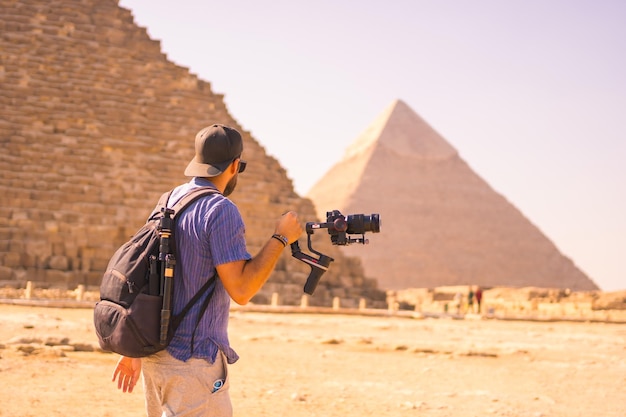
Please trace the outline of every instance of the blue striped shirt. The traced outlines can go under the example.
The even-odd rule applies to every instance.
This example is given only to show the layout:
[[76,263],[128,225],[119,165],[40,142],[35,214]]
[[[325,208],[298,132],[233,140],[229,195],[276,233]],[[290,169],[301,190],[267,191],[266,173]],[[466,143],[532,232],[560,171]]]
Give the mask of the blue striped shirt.
[[[245,227],[238,209],[233,202],[219,193],[195,200],[177,219],[174,234],[176,245],[176,264],[174,273],[172,306],[173,314],[178,314],[203,285],[215,272],[216,265],[242,260],[247,260],[252,257],[247,251],[245,239]],[[194,337],[193,357],[207,359],[211,362],[215,362],[219,349],[225,354],[229,363],[233,363],[238,359],[238,355],[230,346],[227,331],[230,303],[230,297],[219,278],[214,285],[214,294],[199,324]],[[186,315],[167,349],[174,358],[185,361],[192,357],[191,342],[199,311],[206,297],[202,297]],[[214,186],[209,180],[201,178],[193,178],[190,182],[175,188],[168,203],[169,208],[191,189],[201,186]]]

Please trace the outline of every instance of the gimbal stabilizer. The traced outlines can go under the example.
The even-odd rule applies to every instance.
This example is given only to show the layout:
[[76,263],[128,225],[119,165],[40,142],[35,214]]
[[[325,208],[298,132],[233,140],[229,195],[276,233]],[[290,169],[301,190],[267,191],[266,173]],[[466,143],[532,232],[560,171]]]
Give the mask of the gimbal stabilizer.
[[[344,217],[337,209],[327,213],[327,222],[310,222],[306,223],[307,240],[308,250],[319,256],[317,258],[302,252],[297,241],[291,244],[292,256],[297,259],[308,264],[311,270],[304,287],[304,292],[310,295],[312,295],[321,277],[329,268],[330,264],[334,259],[313,249],[311,242],[311,235],[318,229],[327,229],[333,245],[345,245],[356,243],[366,244],[370,242],[364,236],[366,231],[371,231],[377,234],[380,230],[380,218],[379,214],[374,214],[367,216],[362,214],[350,215]],[[347,234],[361,234],[361,237],[353,238]]]

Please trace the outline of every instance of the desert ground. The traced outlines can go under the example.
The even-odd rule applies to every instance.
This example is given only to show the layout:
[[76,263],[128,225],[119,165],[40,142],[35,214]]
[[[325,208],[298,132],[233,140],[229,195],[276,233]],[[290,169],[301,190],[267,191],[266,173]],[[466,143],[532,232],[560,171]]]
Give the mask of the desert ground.
[[[242,358],[228,369],[235,417],[292,416],[422,416],[611,417],[626,417],[626,324],[486,320],[475,317],[462,320],[381,316],[374,317],[321,314],[286,314],[233,311],[230,324],[231,343]],[[79,309],[0,305],[0,380],[2,404],[0,416],[13,417],[40,416],[126,417],[143,415],[143,394],[140,386],[131,394],[119,392],[110,378],[118,355],[92,350],[97,344],[91,322],[91,308]]]

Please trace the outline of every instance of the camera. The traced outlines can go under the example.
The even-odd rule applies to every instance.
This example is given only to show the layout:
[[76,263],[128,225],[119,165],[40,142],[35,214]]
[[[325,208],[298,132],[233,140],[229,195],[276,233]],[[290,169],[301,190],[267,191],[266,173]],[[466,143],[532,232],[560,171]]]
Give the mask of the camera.
[[[306,223],[306,228],[308,249],[312,252],[319,256],[317,258],[302,252],[297,241],[291,244],[292,256],[297,259],[308,264],[311,268],[311,272],[305,284],[304,291],[306,293],[312,295],[323,273],[327,271],[331,263],[334,259],[313,249],[311,243],[311,236],[316,230],[323,229],[327,229],[333,245],[348,245],[354,243],[366,244],[370,242],[365,237],[366,232],[380,233],[380,214],[374,214],[369,215],[359,214],[344,216],[338,210],[334,210],[327,212],[326,222],[310,222]],[[362,235],[358,237],[349,236],[351,235]]]
[[[364,235],[367,232],[380,233],[380,218],[379,214],[363,215],[365,214],[353,214],[345,217],[337,210],[327,212],[326,226],[331,237],[332,244],[337,245],[347,245],[353,243],[369,243],[363,236],[360,238],[352,238],[347,235],[358,234]],[[315,223],[310,226],[314,227]]]

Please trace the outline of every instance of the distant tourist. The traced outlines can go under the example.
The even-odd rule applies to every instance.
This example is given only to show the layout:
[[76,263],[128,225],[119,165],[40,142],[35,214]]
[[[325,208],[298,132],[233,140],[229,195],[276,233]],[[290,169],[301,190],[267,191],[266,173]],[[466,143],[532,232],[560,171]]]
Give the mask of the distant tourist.
[[474,292],[472,287],[470,285],[468,295],[468,307],[467,312],[470,313],[474,313],[474,305],[473,307],[474,300]]
[[461,292],[459,291],[455,294],[454,299],[454,304],[456,309],[456,313],[457,315],[461,313],[461,310],[463,302],[463,296]]
[[481,314],[481,309],[482,295],[482,289],[479,287],[477,287],[475,294],[477,309],[478,314]]

